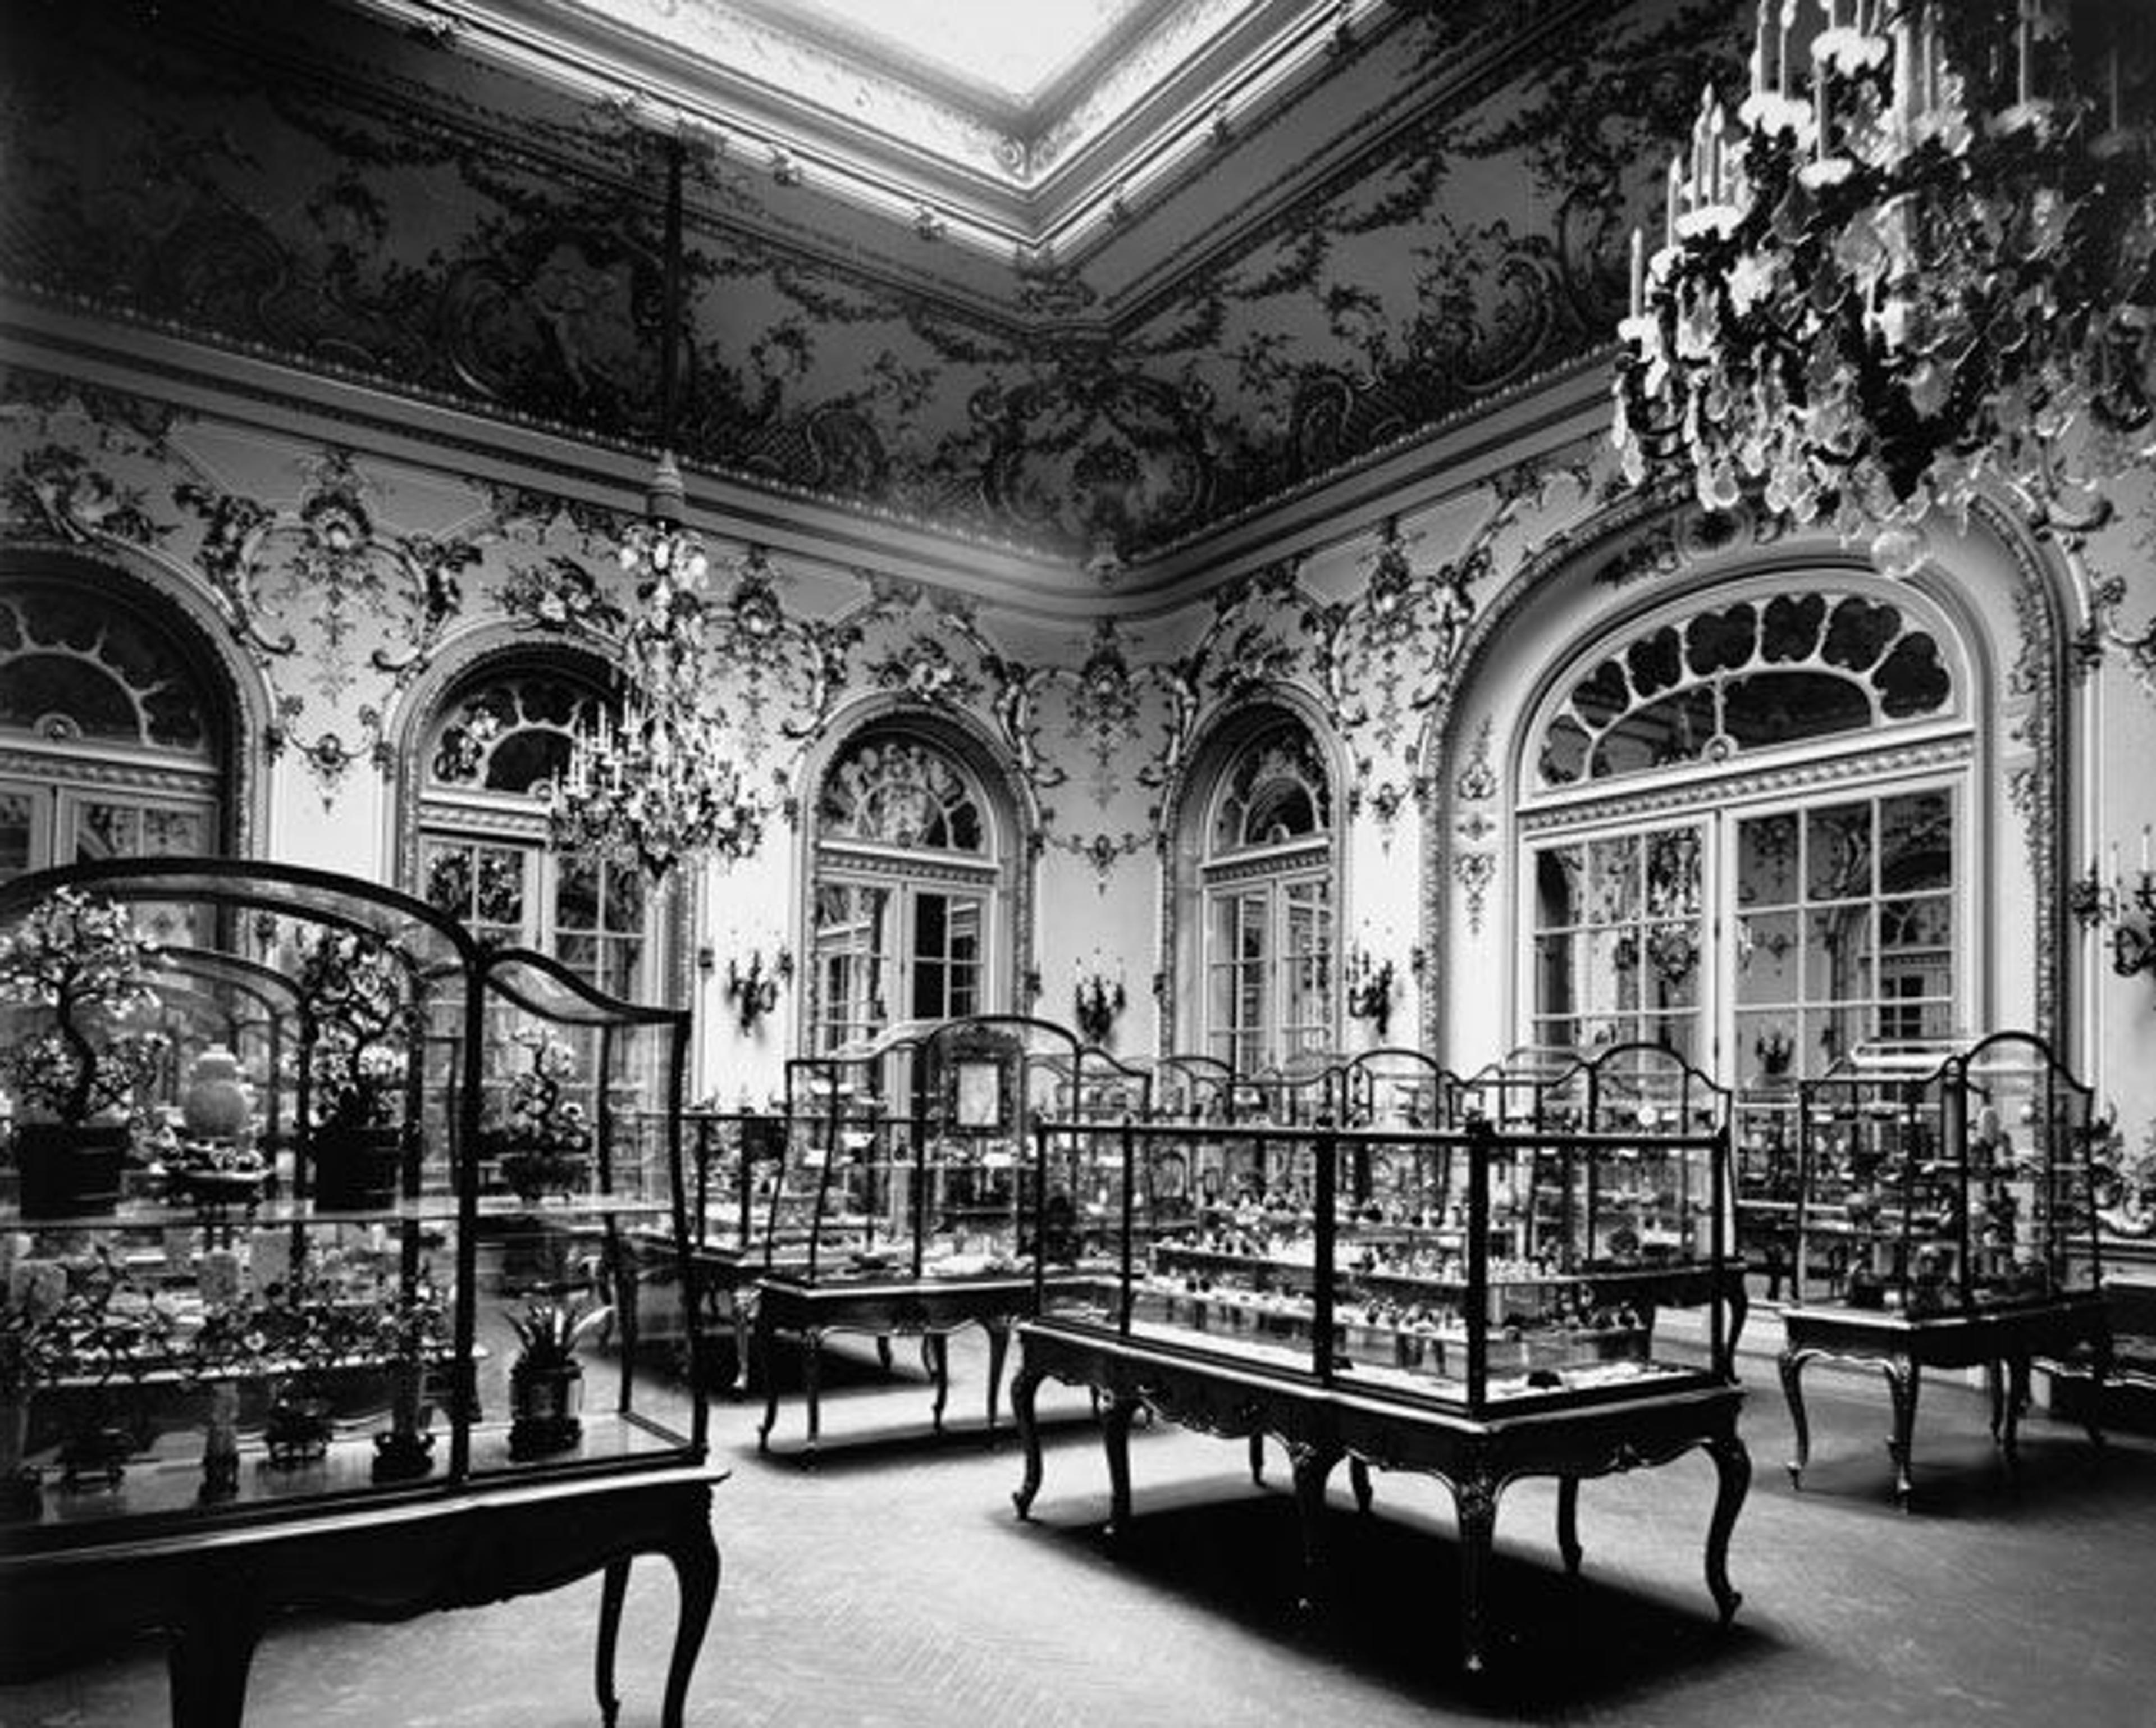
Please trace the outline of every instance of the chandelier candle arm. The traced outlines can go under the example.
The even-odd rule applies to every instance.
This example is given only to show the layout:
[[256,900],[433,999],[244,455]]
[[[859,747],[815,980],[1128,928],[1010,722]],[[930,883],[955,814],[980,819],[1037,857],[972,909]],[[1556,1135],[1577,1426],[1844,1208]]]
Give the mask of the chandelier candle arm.
[[[1870,537],[1883,568],[1904,574],[1923,553],[1918,523],[1936,507],[1959,515],[1989,481],[2012,491],[2038,526],[2085,533],[2107,517],[2106,483],[2156,455],[2156,193],[2152,194],[2145,56],[2126,67],[2117,23],[2098,0],[1762,0],[1745,98],[1732,119],[1712,87],[1703,93],[1690,141],[1667,170],[1664,244],[1650,255],[1635,233],[1611,435],[1635,485],[1683,475],[1709,512],[1749,500],[1794,522],[1828,522],[1847,538]],[[2011,40],[2008,65],[1993,67],[1984,44]],[[2075,84],[2101,59],[2095,95]]]

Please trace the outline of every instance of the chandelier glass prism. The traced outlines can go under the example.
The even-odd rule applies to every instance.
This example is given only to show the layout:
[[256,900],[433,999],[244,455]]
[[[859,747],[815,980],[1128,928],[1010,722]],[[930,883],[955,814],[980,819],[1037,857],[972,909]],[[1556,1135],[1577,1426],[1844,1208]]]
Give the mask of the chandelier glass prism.
[[2156,216],[2147,120],[2127,98],[2149,86],[2148,8],[2077,0],[1762,0],[1748,92],[1732,118],[1710,87],[1686,152],[1670,162],[1662,244],[1632,235],[1630,315],[1621,322],[1613,437],[1634,484],[1681,476],[1710,512],[1749,501],[1796,523],[1830,522],[1848,539],[1869,538],[1882,568],[1906,573],[1923,551],[1917,524],[1935,507],[1960,515],[1987,485],[2003,486],[2039,525],[2092,527],[2109,513],[2108,483],[2156,450]]
[[556,848],[639,867],[655,882],[687,856],[740,858],[756,850],[767,812],[746,789],[728,755],[726,729],[701,706],[706,680],[701,647],[709,561],[698,537],[678,522],[679,475],[670,456],[661,457],[646,518],[628,528],[619,552],[619,563],[634,583],[639,607],[629,621],[620,645],[621,694],[612,709],[600,709],[574,736],[567,769],[553,787],[549,810],[550,841]]

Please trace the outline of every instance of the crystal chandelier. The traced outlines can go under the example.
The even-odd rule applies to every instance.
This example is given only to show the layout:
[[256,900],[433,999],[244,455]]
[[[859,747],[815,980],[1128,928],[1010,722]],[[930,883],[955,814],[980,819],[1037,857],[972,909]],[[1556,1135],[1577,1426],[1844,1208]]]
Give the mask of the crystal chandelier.
[[1681,473],[1710,512],[1749,499],[1797,523],[1827,522],[1849,540],[1868,536],[1882,568],[1906,573],[1923,551],[1916,524],[1934,507],[1960,515],[1986,482],[2004,484],[2039,526],[2086,533],[2109,514],[2106,484],[2156,450],[2156,213],[2147,131],[2122,111],[2122,80],[2146,78],[2147,21],[2132,39],[2136,7],[2078,0],[1762,0],[1748,92],[1733,120],[1707,90],[1688,151],[1670,162],[1663,244],[1633,234],[1630,315],[1622,323],[1613,436],[1633,483]]
[[[681,524],[685,495],[671,449],[663,448],[648,491],[645,516],[624,532],[618,559],[637,598],[619,641],[621,695],[613,712],[599,712],[574,735],[567,766],[551,789],[549,835],[553,847],[641,867],[655,882],[685,857],[739,859],[759,844],[767,809],[747,793],[731,759],[726,728],[703,700],[714,681],[706,676],[703,650],[709,560],[698,537]],[[670,142],[666,217],[661,409],[661,440],[670,445],[675,392],[675,343],[680,319],[683,143],[677,135]]]

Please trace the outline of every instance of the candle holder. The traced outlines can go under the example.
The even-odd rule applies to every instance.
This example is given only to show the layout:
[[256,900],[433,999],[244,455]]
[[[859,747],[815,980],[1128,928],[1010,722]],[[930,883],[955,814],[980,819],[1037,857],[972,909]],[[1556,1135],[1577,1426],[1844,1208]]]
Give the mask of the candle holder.
[[1084,1041],[1091,1045],[1104,1046],[1111,1039],[1116,1021],[1127,1005],[1127,992],[1122,979],[1109,979],[1105,974],[1096,971],[1079,975],[1074,985],[1073,1008],[1074,1021]]
[[1381,1041],[1388,1036],[1396,981],[1396,969],[1391,959],[1375,960],[1367,949],[1358,949],[1351,954],[1347,969],[1347,1009],[1351,1017],[1372,1022],[1377,1038]]
[[[2068,886],[2067,908],[2082,928],[2110,928],[2114,973],[2129,978],[2146,972],[2156,976],[2156,870],[2144,861],[2131,888],[2118,870],[2115,847],[2112,879],[2108,885],[2101,878],[2094,859],[2086,874]],[[2143,855],[2146,861],[2148,844],[2144,832]]]
[[778,946],[767,969],[761,949],[752,949],[745,965],[737,959],[729,959],[726,987],[726,996],[733,1003],[739,1028],[744,1034],[752,1031],[759,1021],[776,1008],[783,986],[792,980],[794,968],[793,958],[784,944]]

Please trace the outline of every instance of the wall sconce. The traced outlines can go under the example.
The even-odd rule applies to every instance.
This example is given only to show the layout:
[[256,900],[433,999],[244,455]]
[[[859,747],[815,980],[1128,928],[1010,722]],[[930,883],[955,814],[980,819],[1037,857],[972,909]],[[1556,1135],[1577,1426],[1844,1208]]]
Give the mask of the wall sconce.
[[777,949],[767,972],[761,949],[752,950],[744,968],[737,960],[729,959],[726,990],[726,997],[733,1002],[739,1027],[743,1033],[751,1032],[759,1020],[776,1008],[782,987],[793,975],[793,959],[783,943]]
[[2107,886],[2101,877],[2094,858],[2086,876],[2072,883],[2068,889],[2068,908],[2083,929],[2101,924],[2111,926],[2113,969],[2119,976],[2129,978],[2144,971],[2156,975],[2156,867],[2152,867],[2152,829],[2144,824],[2141,835],[2140,865],[2136,885],[2129,890],[2119,867],[2118,845],[2111,846],[2111,881]]
[[1368,949],[1358,947],[1352,950],[1346,968],[1347,1006],[1350,1017],[1372,1021],[1377,1038],[1381,1041],[1388,1036],[1396,980],[1395,966],[1390,959],[1375,960]]
[[1081,968],[1076,970],[1074,985],[1073,1011],[1075,1025],[1086,1044],[1105,1046],[1111,1036],[1115,1023],[1127,1005],[1126,985],[1120,974],[1112,980],[1098,969],[1088,973]]

